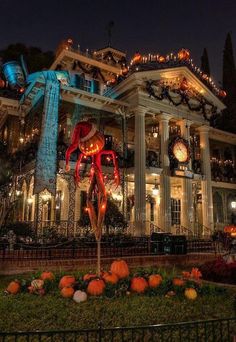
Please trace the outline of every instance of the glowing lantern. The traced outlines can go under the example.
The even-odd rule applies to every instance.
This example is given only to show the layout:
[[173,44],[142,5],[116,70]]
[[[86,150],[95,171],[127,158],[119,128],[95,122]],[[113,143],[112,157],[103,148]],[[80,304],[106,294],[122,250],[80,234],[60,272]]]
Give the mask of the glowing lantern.
[[208,75],[206,74],[202,74],[202,78],[205,80],[209,79],[208,78]]
[[232,237],[236,237],[236,226],[234,225],[228,225],[230,226],[225,226],[224,228],[224,232],[227,233],[229,233]]
[[163,56],[159,56],[158,60],[160,63],[164,63],[165,61],[165,57]]
[[142,62],[141,61],[142,57],[140,53],[136,53],[133,58],[132,61],[134,64]]
[[181,60],[189,60],[190,56],[190,52],[186,49],[181,49],[178,53],[178,59]]
[[223,98],[227,96],[227,95],[226,91],[222,90],[219,91],[219,96]]

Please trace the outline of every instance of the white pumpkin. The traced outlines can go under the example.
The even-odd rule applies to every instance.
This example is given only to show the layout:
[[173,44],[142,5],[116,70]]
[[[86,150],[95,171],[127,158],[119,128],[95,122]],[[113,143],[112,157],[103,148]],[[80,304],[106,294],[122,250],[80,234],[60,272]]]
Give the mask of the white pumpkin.
[[42,289],[44,285],[44,281],[40,279],[33,279],[35,280],[31,281],[31,286],[35,289]]
[[86,292],[79,290],[75,291],[75,292],[73,296],[73,300],[77,303],[83,302],[87,300],[87,296]]

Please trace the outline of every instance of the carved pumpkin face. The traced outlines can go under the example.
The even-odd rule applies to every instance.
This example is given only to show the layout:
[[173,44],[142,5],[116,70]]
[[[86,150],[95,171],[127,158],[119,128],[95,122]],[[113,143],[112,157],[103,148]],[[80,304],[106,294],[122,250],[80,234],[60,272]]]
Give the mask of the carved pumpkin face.
[[96,132],[91,138],[84,142],[80,142],[79,144],[79,148],[81,152],[87,156],[91,156],[96,154],[102,150],[105,144],[105,140],[103,135],[99,132]]
[[120,279],[125,278],[129,276],[129,269],[127,263],[123,260],[115,260],[112,264],[110,269],[112,273],[115,273],[118,277]]
[[142,277],[136,277],[131,280],[131,290],[134,292],[140,293],[144,293],[147,288],[148,288],[148,284],[146,280]]
[[92,296],[98,296],[103,294],[105,288],[105,284],[103,280],[99,279],[93,279],[95,280],[91,280],[87,288],[87,293],[91,295]]
[[142,57],[140,53],[136,53],[133,58],[133,60],[132,58],[133,63],[137,63],[141,62]]
[[190,52],[186,49],[182,49],[178,52],[178,56],[179,60],[188,60],[190,57]]

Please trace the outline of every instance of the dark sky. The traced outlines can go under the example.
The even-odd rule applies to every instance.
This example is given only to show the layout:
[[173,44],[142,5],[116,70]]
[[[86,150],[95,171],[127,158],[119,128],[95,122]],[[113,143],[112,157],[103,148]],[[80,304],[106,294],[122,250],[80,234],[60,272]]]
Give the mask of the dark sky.
[[107,45],[107,34],[105,28],[109,21],[113,20],[115,24],[113,32],[113,46],[125,51],[132,55],[135,51],[157,53],[166,53],[177,50],[182,47],[188,48],[195,62],[199,64],[203,48],[207,46],[210,62],[211,71],[216,82],[221,80],[222,68],[222,54],[225,38],[228,31],[232,31],[233,43],[236,49],[236,0],[230,0],[152,0],[115,0],[30,0],[0,0],[0,11],[1,15],[0,24],[0,50],[11,43],[22,42],[26,44],[40,47],[44,50],[54,50],[61,40],[69,37],[73,38],[75,43],[80,45],[82,49],[96,49]]

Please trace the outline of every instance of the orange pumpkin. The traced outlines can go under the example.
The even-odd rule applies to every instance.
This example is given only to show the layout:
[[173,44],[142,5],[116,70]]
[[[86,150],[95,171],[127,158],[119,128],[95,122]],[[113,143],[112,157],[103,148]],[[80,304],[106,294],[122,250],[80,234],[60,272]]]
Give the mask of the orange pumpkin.
[[87,289],[87,293],[92,296],[98,296],[103,294],[105,288],[105,284],[103,280],[99,279],[94,279],[93,281],[92,279],[88,285]]
[[172,281],[174,286],[183,286],[185,283],[183,279],[179,278],[173,278],[173,280]]
[[159,286],[160,285],[162,281],[162,277],[158,274],[152,274],[154,275],[150,275],[148,281],[148,283],[151,288],[155,288]]
[[223,98],[227,96],[227,95],[226,91],[222,90],[219,91],[219,96]]
[[45,281],[46,280],[53,281],[55,278],[54,274],[52,272],[48,272],[46,271],[42,273],[40,277],[41,279]]
[[97,275],[96,274],[88,273],[89,274],[85,274],[83,277],[83,280],[86,281],[88,281],[97,277]]
[[115,260],[111,265],[110,271],[118,276],[119,279],[122,279],[128,277],[130,272],[127,264],[124,260]]
[[73,288],[69,286],[65,287],[63,287],[60,292],[63,297],[65,298],[69,298],[73,297],[74,293],[75,292]]
[[195,300],[197,297],[197,293],[195,289],[193,288],[187,288],[186,290],[185,288],[185,292],[184,294],[187,299],[191,300]]
[[80,151],[86,155],[86,156],[90,156],[95,154],[102,150],[105,144],[104,136],[101,133],[97,131],[92,137],[85,141],[79,143],[79,147]]
[[119,279],[117,275],[115,273],[109,272],[105,272],[102,277],[103,277],[104,281],[107,283],[115,284],[117,283]]
[[146,280],[142,277],[134,277],[131,281],[131,287],[130,287],[133,292],[142,293],[144,293],[147,288],[148,288],[148,284]]
[[142,58],[141,54],[137,52],[132,59],[132,61],[135,65],[135,63],[140,63]]
[[186,49],[182,49],[178,52],[178,56],[179,60],[189,60],[190,56],[190,52]]
[[160,63],[164,63],[165,61],[165,57],[163,56],[159,56],[158,60]]
[[15,294],[19,293],[20,289],[20,285],[19,281],[15,280],[15,281],[10,282],[8,286],[7,287],[6,291],[10,294]]
[[66,275],[67,276],[63,276],[60,281],[59,284],[59,288],[61,289],[65,287],[73,286],[75,282],[76,281],[74,276]]

